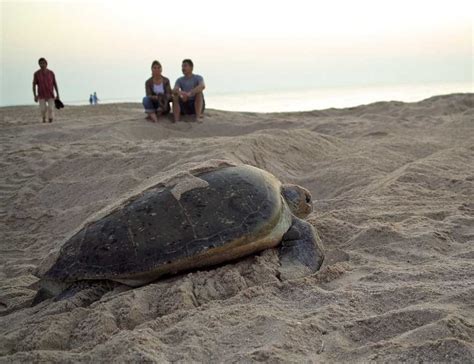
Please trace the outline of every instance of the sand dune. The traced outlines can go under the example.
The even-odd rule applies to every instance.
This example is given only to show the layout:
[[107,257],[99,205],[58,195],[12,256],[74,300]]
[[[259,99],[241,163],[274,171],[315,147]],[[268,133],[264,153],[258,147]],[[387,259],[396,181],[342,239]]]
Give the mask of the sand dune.
[[[473,362],[474,353],[474,93],[436,96],[417,103],[382,102],[350,108],[297,113],[247,113],[208,110],[203,123],[146,123],[139,103],[65,107],[52,125],[39,123],[37,107],[1,107],[0,210],[0,362],[232,362],[337,362],[398,361]],[[264,168],[285,182],[298,183],[308,188],[314,196],[314,211],[308,219],[318,231],[328,255],[321,271],[304,279],[282,282],[277,278],[278,255],[273,249],[228,265],[173,277],[136,289],[120,287],[88,305],[87,290],[60,302],[47,301],[30,308],[38,277],[62,243],[83,221],[135,190],[212,159],[223,159]]]

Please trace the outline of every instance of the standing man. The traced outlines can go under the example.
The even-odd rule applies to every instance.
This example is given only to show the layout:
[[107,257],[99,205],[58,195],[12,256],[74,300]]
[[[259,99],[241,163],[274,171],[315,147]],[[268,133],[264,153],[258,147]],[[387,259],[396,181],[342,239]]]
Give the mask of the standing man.
[[[46,112],[48,115],[48,119],[50,123],[53,121],[53,111],[55,98],[59,99],[59,92],[54,72],[47,68],[47,62],[45,58],[40,58],[38,61],[40,69],[34,73],[33,84],[34,101],[39,102],[43,123],[46,123]],[[54,95],[54,88],[56,91],[56,98]]]
[[181,114],[190,115],[196,114],[196,120],[201,119],[205,106],[205,102],[203,92],[205,88],[203,77],[193,73],[193,62],[189,59],[182,60],[182,71],[184,76],[177,79],[173,92],[173,108],[174,120],[175,122],[179,121]]

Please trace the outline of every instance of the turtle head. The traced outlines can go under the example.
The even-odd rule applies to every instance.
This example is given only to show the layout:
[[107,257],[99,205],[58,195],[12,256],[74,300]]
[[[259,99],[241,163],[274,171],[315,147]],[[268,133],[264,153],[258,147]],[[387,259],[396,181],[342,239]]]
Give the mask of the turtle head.
[[312,198],[310,192],[306,189],[300,186],[292,184],[284,184],[281,188],[282,194],[288,205],[292,213],[296,216],[300,218],[304,218],[312,212]]

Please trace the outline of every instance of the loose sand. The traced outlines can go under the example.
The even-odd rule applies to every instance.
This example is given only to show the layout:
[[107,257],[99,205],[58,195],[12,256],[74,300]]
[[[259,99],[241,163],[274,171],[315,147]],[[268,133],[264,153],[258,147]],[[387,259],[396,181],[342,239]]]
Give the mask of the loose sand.
[[[352,108],[296,113],[262,114],[207,110],[203,124],[187,122],[153,124],[145,121],[140,104],[117,104],[73,107],[66,105],[52,125],[40,123],[37,106],[1,108],[0,202],[0,362],[192,362],[334,362],[401,361],[474,362],[474,94],[458,94],[433,97],[417,103],[381,102]],[[282,282],[277,278],[278,256],[273,249],[228,265],[178,276],[135,289],[120,287],[87,306],[85,292],[62,302],[45,301],[31,309],[37,274],[46,268],[63,241],[88,218],[135,190],[213,159],[250,164],[268,170],[284,182],[297,183],[312,191],[315,211],[307,219],[318,231],[328,255],[321,271],[303,279]]]

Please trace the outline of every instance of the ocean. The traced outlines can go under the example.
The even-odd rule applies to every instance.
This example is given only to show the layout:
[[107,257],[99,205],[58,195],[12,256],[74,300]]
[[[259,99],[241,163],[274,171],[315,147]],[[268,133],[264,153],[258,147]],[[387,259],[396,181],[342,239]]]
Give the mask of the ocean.
[[[280,91],[217,93],[212,93],[212,85],[207,87],[205,94],[207,108],[217,109],[229,111],[266,112],[292,112],[331,108],[344,108],[381,101],[392,101],[415,102],[435,95],[455,93],[474,93],[473,83],[469,82],[459,82],[457,83],[437,83],[415,84],[385,85],[341,87],[307,89]],[[99,95],[102,103],[137,102],[141,102],[141,96],[122,98],[109,98]],[[88,104],[88,100],[74,100],[65,103],[76,105]]]

